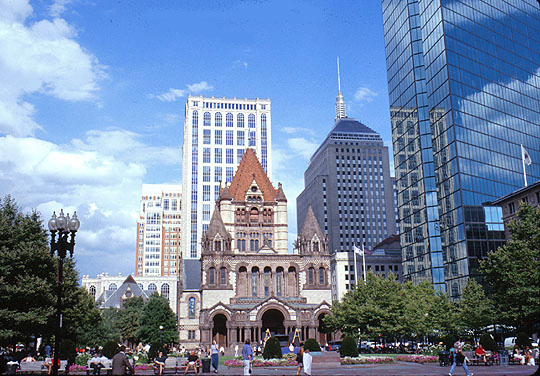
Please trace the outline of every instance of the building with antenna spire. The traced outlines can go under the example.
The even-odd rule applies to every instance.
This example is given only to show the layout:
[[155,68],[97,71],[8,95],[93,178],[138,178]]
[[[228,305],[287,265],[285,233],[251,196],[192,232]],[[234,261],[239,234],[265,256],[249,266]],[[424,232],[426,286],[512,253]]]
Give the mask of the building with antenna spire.
[[396,232],[395,209],[393,189],[393,180],[390,176],[388,149],[377,132],[355,119],[346,116],[345,101],[341,91],[338,57],[338,95],[336,99],[336,117],[334,125],[326,138],[311,158],[307,169],[304,174],[305,188],[297,199],[298,228],[303,227],[301,222],[311,206],[315,216],[328,237],[328,245],[331,252],[351,251],[354,245],[364,244],[369,249]]

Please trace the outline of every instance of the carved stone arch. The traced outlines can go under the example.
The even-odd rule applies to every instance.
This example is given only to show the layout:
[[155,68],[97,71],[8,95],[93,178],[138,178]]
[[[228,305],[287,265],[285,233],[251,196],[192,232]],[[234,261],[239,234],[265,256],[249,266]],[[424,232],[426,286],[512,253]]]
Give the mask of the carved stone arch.
[[290,321],[290,315],[288,309],[285,308],[285,306],[276,302],[271,302],[265,304],[259,308],[256,318],[257,323],[258,322],[262,321],[262,317],[267,310],[275,309],[279,311],[283,314],[284,318],[286,321]]
[[246,262],[238,262],[240,263],[236,264],[235,272],[239,272],[241,267],[245,267],[248,271],[250,269],[250,265]]
[[210,315],[209,319],[212,321],[216,315],[221,314],[223,314],[227,319],[229,322],[232,318],[232,314],[225,308],[217,308],[219,309],[214,309]]

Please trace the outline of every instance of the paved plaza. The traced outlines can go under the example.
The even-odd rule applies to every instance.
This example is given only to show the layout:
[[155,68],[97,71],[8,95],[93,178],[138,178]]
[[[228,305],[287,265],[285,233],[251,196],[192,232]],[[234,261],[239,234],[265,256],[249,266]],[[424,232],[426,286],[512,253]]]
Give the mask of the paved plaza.
[[[422,364],[399,362],[393,364],[379,365],[362,365],[340,366],[337,368],[317,368],[313,370],[312,375],[330,375],[334,376],[343,375],[396,375],[403,376],[408,375],[412,376],[433,375],[441,376],[448,375],[450,367],[441,367],[437,364]],[[513,366],[477,366],[468,368],[477,376],[506,375],[532,375],[536,372],[539,376],[538,367],[511,365]],[[263,368],[254,368],[252,375],[296,375],[296,368],[288,367],[267,367]],[[243,370],[239,368],[233,368],[221,367],[218,373],[224,375],[243,375]],[[465,375],[463,368],[461,367],[455,370],[454,375]]]

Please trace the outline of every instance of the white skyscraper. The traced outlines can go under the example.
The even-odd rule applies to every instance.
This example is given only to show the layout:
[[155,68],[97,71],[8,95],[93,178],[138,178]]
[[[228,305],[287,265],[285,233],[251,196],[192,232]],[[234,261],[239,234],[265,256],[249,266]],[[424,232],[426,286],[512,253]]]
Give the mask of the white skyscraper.
[[183,172],[183,232],[184,236],[182,246],[184,259],[199,258],[201,246],[200,241],[202,235],[208,227],[215,201],[219,195],[220,186],[231,181],[246,149],[250,148],[254,150],[267,174],[271,179],[271,103],[269,99],[263,99],[209,98],[190,95],[187,100],[185,111],[183,158],[182,168]]
[[181,261],[181,223],[182,205],[181,201],[182,187],[178,185],[165,185],[143,184],[140,208],[140,215],[137,224],[137,246],[135,276],[177,276]]

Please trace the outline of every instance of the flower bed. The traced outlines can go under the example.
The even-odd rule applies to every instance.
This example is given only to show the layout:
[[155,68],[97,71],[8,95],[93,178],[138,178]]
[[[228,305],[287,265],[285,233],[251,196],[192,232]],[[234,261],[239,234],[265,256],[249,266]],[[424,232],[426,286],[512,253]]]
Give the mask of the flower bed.
[[346,357],[341,359],[341,365],[364,364],[386,364],[394,362],[392,357],[380,356],[360,356],[358,357]]
[[414,355],[398,355],[396,358],[397,361],[410,362],[418,363],[422,364],[427,363],[435,363],[439,361],[439,358],[436,356]]
[[[262,359],[257,359],[257,358],[253,360],[252,367],[261,367],[284,366],[296,366],[297,364],[296,360],[292,359],[270,359],[266,360]],[[224,365],[230,367],[243,367],[244,365],[242,360],[238,359],[229,359],[224,362]]]
[[139,364],[134,367],[135,369],[135,371],[139,371],[152,370],[153,368],[153,364]]
[[86,366],[82,366],[77,364],[70,365],[68,369],[70,373],[75,372],[86,372],[87,367]]

